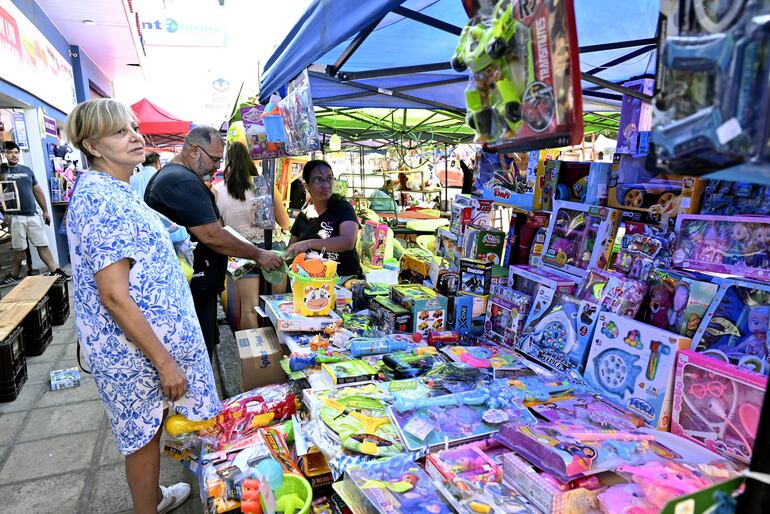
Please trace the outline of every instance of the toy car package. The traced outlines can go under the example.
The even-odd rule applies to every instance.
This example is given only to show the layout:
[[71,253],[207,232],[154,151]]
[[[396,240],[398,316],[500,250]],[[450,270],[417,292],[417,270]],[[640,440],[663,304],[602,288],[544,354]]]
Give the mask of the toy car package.
[[472,72],[466,92],[467,122],[476,131],[476,142],[489,144],[490,150],[528,150],[578,144],[583,135],[582,98],[575,17],[572,0],[557,2],[542,0],[525,2],[500,0],[489,16],[479,10],[462,32],[452,63],[456,72],[468,69]]

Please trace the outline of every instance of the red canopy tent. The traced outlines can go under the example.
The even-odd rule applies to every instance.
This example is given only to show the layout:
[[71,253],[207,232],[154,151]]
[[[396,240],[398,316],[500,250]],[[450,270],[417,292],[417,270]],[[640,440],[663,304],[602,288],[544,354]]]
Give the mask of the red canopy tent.
[[130,106],[139,121],[139,132],[144,135],[149,145],[157,147],[178,145],[182,143],[185,137],[191,128],[192,122],[181,120],[146,99],[143,99]]

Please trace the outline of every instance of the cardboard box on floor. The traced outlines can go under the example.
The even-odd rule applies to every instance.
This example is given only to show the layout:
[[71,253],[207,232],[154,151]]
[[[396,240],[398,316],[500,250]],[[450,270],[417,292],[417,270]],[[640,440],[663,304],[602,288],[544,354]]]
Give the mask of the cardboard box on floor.
[[266,328],[252,329],[235,332],[235,337],[238,347],[241,371],[241,385],[243,391],[248,391],[257,387],[278,383],[285,381],[286,377],[280,363],[283,356],[283,352],[275,331],[271,326]]

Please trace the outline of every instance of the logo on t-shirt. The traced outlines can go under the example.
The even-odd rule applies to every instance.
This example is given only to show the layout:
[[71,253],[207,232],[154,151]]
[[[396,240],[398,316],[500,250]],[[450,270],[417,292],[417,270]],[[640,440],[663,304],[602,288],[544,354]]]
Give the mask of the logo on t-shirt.
[[318,232],[319,238],[323,239],[327,239],[331,237],[333,232],[333,227],[329,222],[323,221],[325,222],[321,222],[321,228]]

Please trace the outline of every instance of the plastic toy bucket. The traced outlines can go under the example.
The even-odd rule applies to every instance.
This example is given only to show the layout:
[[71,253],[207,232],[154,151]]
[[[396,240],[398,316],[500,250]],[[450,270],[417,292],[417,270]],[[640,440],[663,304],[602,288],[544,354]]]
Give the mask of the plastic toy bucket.
[[313,493],[310,483],[304,478],[294,474],[285,473],[282,486],[275,492],[276,502],[276,512],[290,512],[294,514],[307,514],[310,509],[313,497]]
[[296,311],[303,316],[326,316],[335,305],[336,298],[334,285],[338,282],[339,277],[321,278],[305,277],[290,271],[291,284],[293,297],[293,304]]

